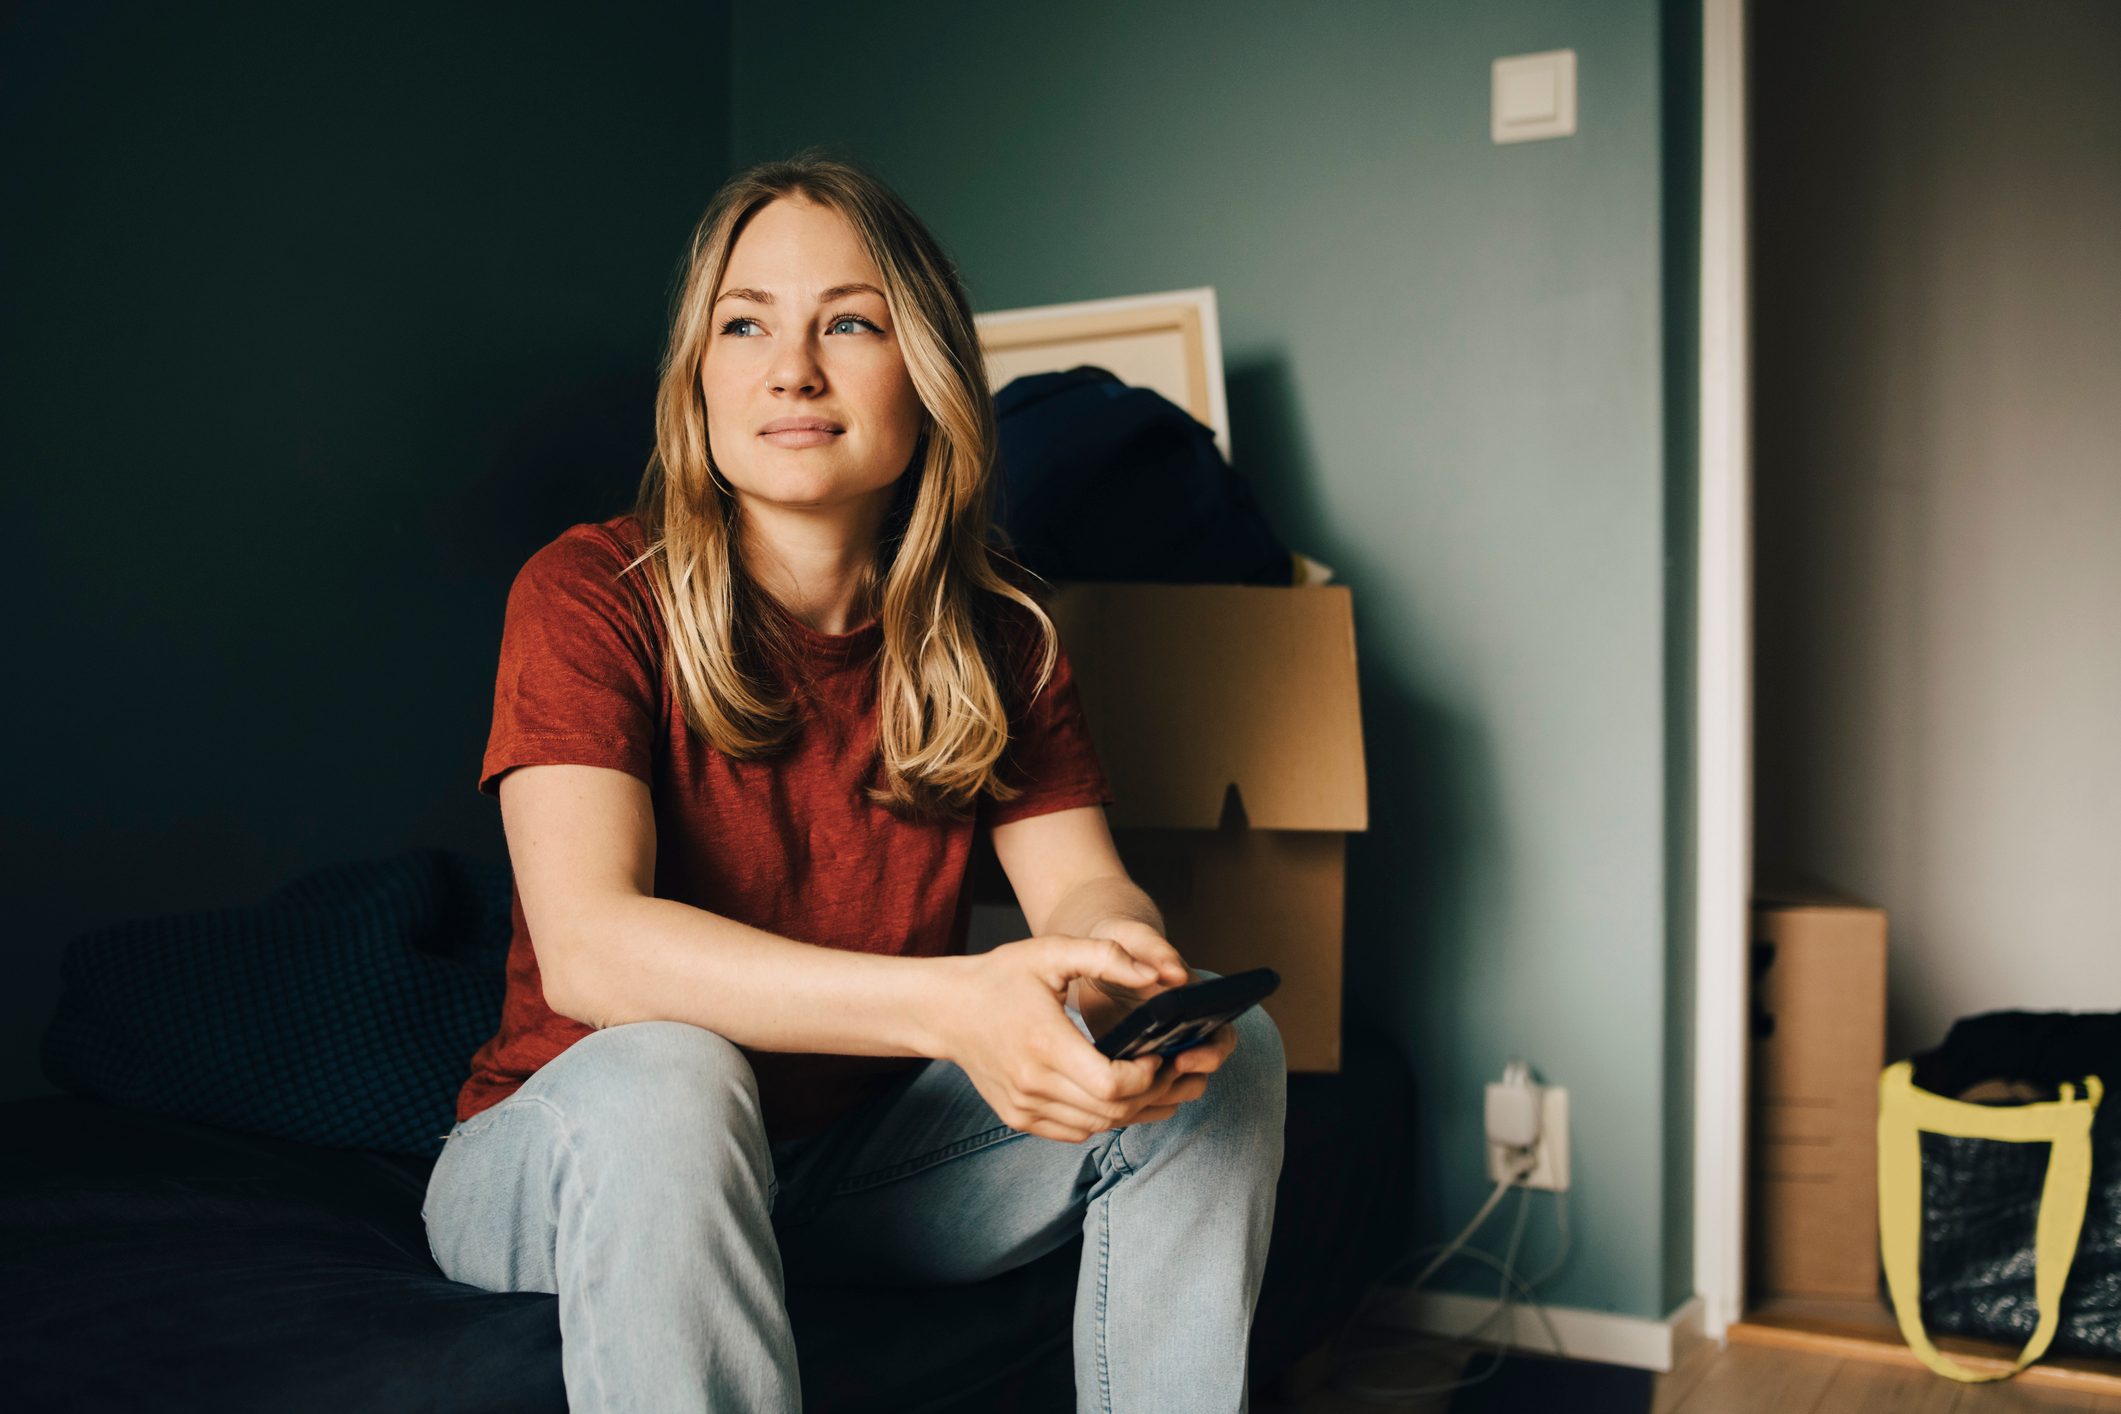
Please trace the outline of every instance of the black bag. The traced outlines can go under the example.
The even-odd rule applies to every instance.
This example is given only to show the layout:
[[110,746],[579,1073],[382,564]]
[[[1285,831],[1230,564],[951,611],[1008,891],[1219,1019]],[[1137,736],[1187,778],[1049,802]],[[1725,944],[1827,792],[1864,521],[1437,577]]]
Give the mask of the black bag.
[[1246,482],[1222,459],[1211,430],[1154,390],[1127,385],[1106,369],[1085,365],[1070,370],[1029,375],[1012,380],[995,397],[1000,445],[1000,490],[997,519],[1024,565],[1051,581],[1081,582],[1293,584],[1295,558],[1267,525]]
[[[1903,1331],[1934,1369],[1964,1379],[1915,1339],[1922,1328],[2029,1348],[2024,1363],[2042,1353],[2033,1347],[2042,1314],[2036,1294],[2036,1241],[2044,1200],[2063,1207],[2047,1215],[2051,1229],[2067,1218],[2082,1173],[2047,1192],[2051,1157],[2066,1145],[1977,1135],[2007,1133],[2019,1120],[2082,1120],[2099,1087],[2121,1084],[2121,1014],[1997,1012],[1956,1022],[1941,1047],[1886,1070],[1881,1090],[1881,1224],[1889,1282],[1894,1276],[1893,1220],[1909,1233],[1905,1204],[1919,1201],[1919,1325],[1909,1332],[1908,1312],[1900,1312]],[[2052,1237],[2049,1281],[2062,1283],[2051,1348],[2058,1352],[2121,1355],[2121,1096],[2110,1095],[2089,1114],[2090,1165],[2081,1224],[2073,1247]],[[1920,1197],[1893,1193],[1892,1145],[1906,1145],[1911,1117],[1919,1138]]]

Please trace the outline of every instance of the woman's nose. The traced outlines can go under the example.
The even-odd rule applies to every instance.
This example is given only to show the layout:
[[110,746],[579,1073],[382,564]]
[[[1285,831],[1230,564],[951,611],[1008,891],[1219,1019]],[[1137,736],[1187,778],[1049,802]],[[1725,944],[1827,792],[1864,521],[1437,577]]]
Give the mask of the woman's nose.
[[794,389],[810,395],[822,391],[823,373],[811,340],[806,338],[781,342],[768,371],[770,386],[774,392],[779,393]]

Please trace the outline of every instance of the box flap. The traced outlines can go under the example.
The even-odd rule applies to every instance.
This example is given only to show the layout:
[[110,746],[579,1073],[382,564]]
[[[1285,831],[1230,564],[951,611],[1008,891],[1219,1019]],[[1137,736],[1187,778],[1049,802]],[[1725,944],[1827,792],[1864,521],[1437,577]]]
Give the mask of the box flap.
[[1234,822],[1262,829],[1353,831],[1367,829],[1367,799],[1350,593],[1345,586],[1294,588],[1215,585],[1078,585],[1061,588],[1051,608],[1075,671],[1095,743],[1118,801],[1110,813],[1114,826],[1207,829]]

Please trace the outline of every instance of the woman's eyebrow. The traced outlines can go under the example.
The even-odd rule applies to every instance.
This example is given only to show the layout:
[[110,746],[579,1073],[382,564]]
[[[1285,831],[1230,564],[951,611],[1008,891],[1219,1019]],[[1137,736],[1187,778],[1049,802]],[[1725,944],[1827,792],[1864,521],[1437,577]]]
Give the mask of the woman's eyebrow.
[[[865,282],[851,282],[834,286],[821,292],[819,296],[820,303],[827,302],[857,293],[868,293],[884,299],[883,291]],[[775,304],[775,297],[771,291],[740,287],[726,290],[716,298],[716,303],[733,298],[769,305]]]

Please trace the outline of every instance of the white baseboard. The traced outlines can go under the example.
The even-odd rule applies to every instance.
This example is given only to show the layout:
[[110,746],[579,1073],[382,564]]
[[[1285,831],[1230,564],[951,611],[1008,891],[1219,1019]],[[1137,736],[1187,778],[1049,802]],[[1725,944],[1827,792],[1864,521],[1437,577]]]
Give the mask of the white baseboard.
[[[1543,1309],[1561,1343],[1558,1351],[1539,1317],[1523,1305],[1514,1305],[1506,1318],[1490,1325],[1480,1338],[1485,1342],[1536,1353],[1560,1354],[1570,1358],[1669,1372],[1692,1340],[1702,1337],[1703,1302],[1697,1295],[1661,1320],[1574,1308],[1548,1306]],[[1427,1334],[1454,1338],[1480,1324],[1494,1310],[1494,1299],[1454,1294],[1414,1292],[1384,1302],[1374,1319]]]

